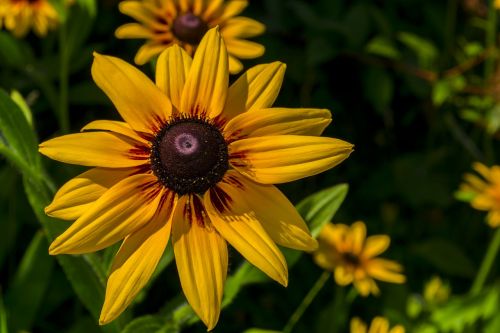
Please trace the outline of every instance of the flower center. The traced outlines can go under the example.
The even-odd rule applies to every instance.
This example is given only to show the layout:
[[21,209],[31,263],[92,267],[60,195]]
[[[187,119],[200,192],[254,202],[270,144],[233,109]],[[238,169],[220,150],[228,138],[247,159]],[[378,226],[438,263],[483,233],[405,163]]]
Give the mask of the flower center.
[[181,41],[194,45],[198,45],[204,35],[208,30],[208,26],[202,19],[195,15],[191,13],[187,13],[178,17],[173,24],[173,34]]
[[346,263],[356,267],[360,265],[360,261],[358,256],[352,253],[348,252],[344,253],[343,252],[342,257],[343,259]]
[[228,168],[228,148],[223,136],[217,127],[203,120],[195,118],[178,119],[166,125],[158,134],[153,143],[151,151],[151,163],[153,172],[166,187],[181,195],[191,193],[203,193],[221,180]]

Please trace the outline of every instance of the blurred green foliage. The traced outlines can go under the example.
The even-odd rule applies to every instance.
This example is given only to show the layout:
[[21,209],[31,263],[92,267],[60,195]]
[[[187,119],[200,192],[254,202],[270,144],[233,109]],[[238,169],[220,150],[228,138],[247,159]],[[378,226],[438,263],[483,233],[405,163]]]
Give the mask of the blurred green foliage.
[[[349,292],[328,282],[295,327],[296,332],[348,332],[348,319],[356,315],[367,321],[379,314],[405,326],[409,332],[500,332],[500,265],[495,261],[485,287],[477,293],[469,292],[493,233],[485,224],[483,214],[456,200],[453,195],[473,160],[498,165],[500,115],[500,71],[498,65],[498,27],[495,10],[486,0],[425,0],[350,1],[254,0],[244,13],[266,24],[268,32],[257,40],[267,47],[263,58],[244,62],[247,68],[253,64],[280,60],[288,64],[286,78],[276,106],[329,108],[333,112],[333,123],[324,134],[342,138],[357,145],[353,154],[344,164],[324,174],[282,186],[316,234],[327,221],[349,223],[361,219],[367,223],[370,234],[386,233],[393,239],[388,256],[404,264],[408,282],[403,286],[383,285],[380,298],[355,298],[349,307],[342,303]],[[50,257],[47,253],[48,242],[68,224],[54,220],[42,213],[57,187],[82,169],[43,159],[37,152],[38,141],[69,131],[77,131],[90,120],[118,118],[111,104],[90,79],[92,51],[118,56],[131,62],[140,42],[115,40],[114,29],[129,20],[118,12],[116,1],[79,0],[67,13],[59,0],[52,1],[64,19],[63,27],[41,40],[32,35],[18,40],[4,30],[0,31],[0,153],[5,157],[0,162],[0,333],[25,331],[52,332],[201,332],[205,330],[184,300],[170,249],[166,252],[153,279],[127,312],[112,324],[100,328],[96,323],[104,295],[105,279],[116,247],[91,255]],[[280,331],[321,273],[307,254],[285,251],[290,267],[290,287],[281,289],[232,251],[230,257],[230,276],[226,284],[223,313],[215,332],[267,332]],[[431,305],[423,297],[423,285],[435,274],[447,280],[453,293],[447,302]],[[69,119],[64,119],[64,108],[69,106]],[[152,75],[152,66],[143,66],[145,72]]]

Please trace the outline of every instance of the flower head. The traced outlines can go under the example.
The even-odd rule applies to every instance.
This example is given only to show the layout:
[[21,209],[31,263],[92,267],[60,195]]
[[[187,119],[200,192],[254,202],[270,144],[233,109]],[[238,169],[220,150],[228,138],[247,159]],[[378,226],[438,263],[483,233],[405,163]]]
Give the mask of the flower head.
[[0,21],[4,21],[5,27],[13,33],[17,37],[23,37],[32,29],[39,36],[45,36],[49,30],[54,29],[57,25],[59,21],[58,14],[48,0],[0,0]]
[[356,288],[362,296],[368,296],[370,293],[376,295],[380,293],[374,279],[395,283],[405,283],[405,277],[401,274],[402,270],[402,266],[393,261],[375,257],[382,253],[389,247],[390,239],[388,235],[377,235],[366,237],[366,228],[364,223],[360,221],[349,226],[342,224],[328,224],[324,226],[318,238],[319,246],[318,250],[314,254],[314,258],[317,264],[325,269],[334,271],[334,277],[337,284],[343,286],[353,283]]
[[436,305],[445,303],[448,299],[451,291],[449,284],[442,281],[440,277],[434,276],[426,283],[424,287],[423,296],[425,300],[428,304]]
[[179,46],[174,45],[160,55],[156,70],[156,85],[134,67],[119,59],[96,54],[92,68],[93,79],[112,101],[125,122],[101,120],[92,122],[83,128],[83,133],[71,134],[46,141],[40,145],[40,152],[58,161],[95,167],[64,184],[45,211],[51,216],[76,221],[52,243],[49,250],[51,254],[78,254],[100,250],[123,239],[122,245],[115,258],[108,281],[100,323],[108,323],[121,313],[150,278],[170,238],[183,291],[194,310],[211,330],[218,320],[228,263],[227,242],[251,263],[283,285],[287,285],[287,264],[276,244],[300,250],[314,250],[318,244],[311,236],[305,223],[285,196],[271,184],[288,182],[325,171],[345,160],[352,151],[352,145],[339,139],[317,137],[332,120],[329,110],[270,108],[276,98],[282,82],[285,66],[279,62],[253,67],[228,88],[228,59],[223,40],[215,27],[203,38],[193,59]]
[[405,333],[404,327],[400,325],[397,325],[392,328],[389,327],[389,322],[386,318],[382,317],[375,317],[368,328],[366,324],[361,320],[356,317],[351,319],[350,326],[350,333]]
[[464,183],[461,184],[460,190],[461,194],[467,196],[472,207],[478,210],[484,211],[488,211],[486,219],[488,224],[492,227],[495,228],[500,226],[500,166],[493,166],[490,168],[480,163],[474,163],[473,168],[481,177],[469,173],[464,176]]
[[120,3],[119,8],[122,13],[132,17],[139,22],[126,24],[118,28],[115,33],[118,38],[146,39],[147,41],[138,51],[135,58],[136,64],[142,65],[171,45],[176,44],[180,45],[191,57],[197,48],[204,34],[211,28],[219,25],[221,34],[224,39],[229,55],[229,73],[237,73],[241,71],[244,65],[237,59],[249,59],[261,56],[264,52],[264,46],[244,39],[254,37],[263,33],[265,29],[264,25],[250,18],[238,16],[248,4],[247,0],[212,1],[204,0],[128,0]]

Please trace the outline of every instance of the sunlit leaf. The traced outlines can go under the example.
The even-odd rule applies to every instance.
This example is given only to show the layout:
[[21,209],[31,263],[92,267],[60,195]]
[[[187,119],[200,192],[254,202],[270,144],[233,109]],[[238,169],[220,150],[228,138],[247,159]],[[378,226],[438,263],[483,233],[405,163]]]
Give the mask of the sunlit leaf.
[[481,319],[485,320],[497,316],[500,310],[500,287],[498,284],[492,287],[484,289],[481,293],[474,295],[467,295],[456,297],[443,306],[433,311],[431,315],[431,319],[443,332],[464,332],[466,327],[468,327]]

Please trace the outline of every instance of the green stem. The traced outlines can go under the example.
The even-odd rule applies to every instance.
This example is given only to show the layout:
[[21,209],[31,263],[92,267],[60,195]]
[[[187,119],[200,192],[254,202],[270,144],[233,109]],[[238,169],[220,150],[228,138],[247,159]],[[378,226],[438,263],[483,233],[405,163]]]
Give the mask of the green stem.
[[69,115],[68,104],[69,66],[69,58],[68,49],[66,46],[66,24],[62,23],[59,29],[59,50],[60,54],[59,79],[60,83],[59,100],[59,123],[62,133],[69,133]]
[[[489,12],[487,25],[486,36],[486,48],[496,50],[497,23],[497,11],[494,4],[495,0],[489,0]],[[490,56],[485,61],[485,79],[488,80],[491,76],[493,74],[495,62],[495,58]],[[492,52],[495,54],[497,52]]]
[[497,228],[493,237],[490,243],[485,256],[482,262],[479,270],[474,281],[470,292],[473,294],[479,293],[484,285],[492,267],[495,260],[497,254],[500,248],[500,228]]
[[282,331],[282,333],[290,333],[295,325],[300,319],[306,310],[312,302],[324,285],[330,276],[330,272],[324,271],[305,297],[302,302],[292,315]]

